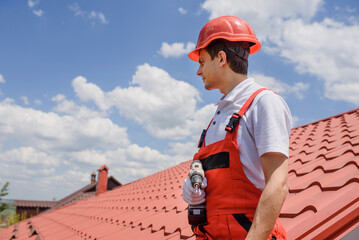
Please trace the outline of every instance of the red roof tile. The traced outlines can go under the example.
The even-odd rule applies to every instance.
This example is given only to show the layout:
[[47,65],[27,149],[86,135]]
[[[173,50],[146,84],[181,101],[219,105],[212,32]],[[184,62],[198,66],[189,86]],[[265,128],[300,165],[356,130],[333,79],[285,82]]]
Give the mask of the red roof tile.
[[[339,239],[359,226],[359,109],[345,113],[292,129],[290,142],[289,177],[290,192],[281,212],[280,218],[287,231],[288,239]],[[98,196],[86,199],[57,209],[21,222],[16,231],[19,239],[33,239],[38,236],[45,240],[68,239],[147,239],[194,239],[191,229],[187,222],[187,205],[181,198],[183,180],[187,177],[190,161],[188,161]],[[14,226],[0,230],[0,240],[10,238],[13,233]],[[36,231],[30,238],[28,234],[30,229],[27,228],[29,222]]]

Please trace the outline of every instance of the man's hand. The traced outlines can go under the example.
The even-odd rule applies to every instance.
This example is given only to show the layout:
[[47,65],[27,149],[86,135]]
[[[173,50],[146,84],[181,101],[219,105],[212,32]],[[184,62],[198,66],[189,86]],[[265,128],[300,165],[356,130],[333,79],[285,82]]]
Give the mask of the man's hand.
[[204,189],[206,186],[207,188],[207,180],[204,176],[203,182],[200,189],[199,189],[197,193],[194,188],[192,186],[190,179],[188,178],[185,179],[182,189],[183,191],[183,200],[187,202],[188,204],[193,205],[198,205],[206,201],[205,196],[206,195]]
[[280,153],[272,152],[263,154],[260,158],[265,178],[266,185],[261,195],[250,230],[247,235],[246,240],[253,239],[259,240],[262,239],[264,240],[268,238],[275,225],[276,221],[279,216],[282,206],[288,193],[288,186],[287,182],[288,176],[288,160],[286,156]]

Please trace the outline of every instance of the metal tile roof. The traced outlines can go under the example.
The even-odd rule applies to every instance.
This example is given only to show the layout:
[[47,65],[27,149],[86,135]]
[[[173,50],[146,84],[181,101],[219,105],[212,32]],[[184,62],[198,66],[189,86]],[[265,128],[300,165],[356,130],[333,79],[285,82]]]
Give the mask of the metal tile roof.
[[[358,232],[353,230],[359,226],[359,108],[345,113],[292,129],[290,142],[289,177],[290,192],[281,212],[280,218],[287,231],[288,239],[339,239],[352,231],[351,235]],[[183,180],[187,177],[190,161],[178,165],[97,196],[80,201],[37,216],[21,222],[17,227],[18,239],[42,239],[46,240],[69,239],[132,239],[194,239],[191,229],[187,222],[187,205],[181,198]],[[0,240],[9,239],[14,232],[14,226],[0,230]],[[29,237],[31,229],[34,233]]]

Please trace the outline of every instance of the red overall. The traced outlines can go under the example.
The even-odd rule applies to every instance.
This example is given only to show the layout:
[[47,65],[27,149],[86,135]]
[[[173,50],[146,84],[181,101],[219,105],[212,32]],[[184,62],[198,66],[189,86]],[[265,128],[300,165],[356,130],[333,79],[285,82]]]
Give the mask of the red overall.
[[[262,191],[255,187],[246,176],[243,170],[239,152],[237,145],[237,135],[240,119],[249,107],[257,94],[266,89],[259,89],[251,95],[237,114],[233,114],[229,124],[226,128],[227,131],[225,139],[206,146],[204,142],[205,132],[202,134],[198,154],[197,152],[192,160],[201,160],[208,183],[206,190],[206,200],[207,220],[208,224],[194,227],[193,231],[196,235],[196,240],[213,239],[217,240],[222,239],[245,239],[246,236],[251,226],[256,208]],[[278,219],[272,232],[268,239],[286,239],[286,233]],[[238,121],[233,124],[233,121]]]

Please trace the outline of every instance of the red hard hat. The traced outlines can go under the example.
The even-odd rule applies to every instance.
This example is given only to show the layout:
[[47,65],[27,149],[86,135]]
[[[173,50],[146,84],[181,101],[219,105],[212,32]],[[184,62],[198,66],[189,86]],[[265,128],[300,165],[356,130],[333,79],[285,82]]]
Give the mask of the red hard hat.
[[198,62],[199,56],[199,50],[204,48],[209,45],[209,43],[216,39],[225,39],[229,41],[246,41],[254,44],[250,47],[250,55],[260,50],[261,45],[254,32],[250,25],[246,22],[240,18],[233,16],[223,16],[211,20],[202,28],[200,32],[195,50],[194,50],[188,54],[189,58],[194,61]]

